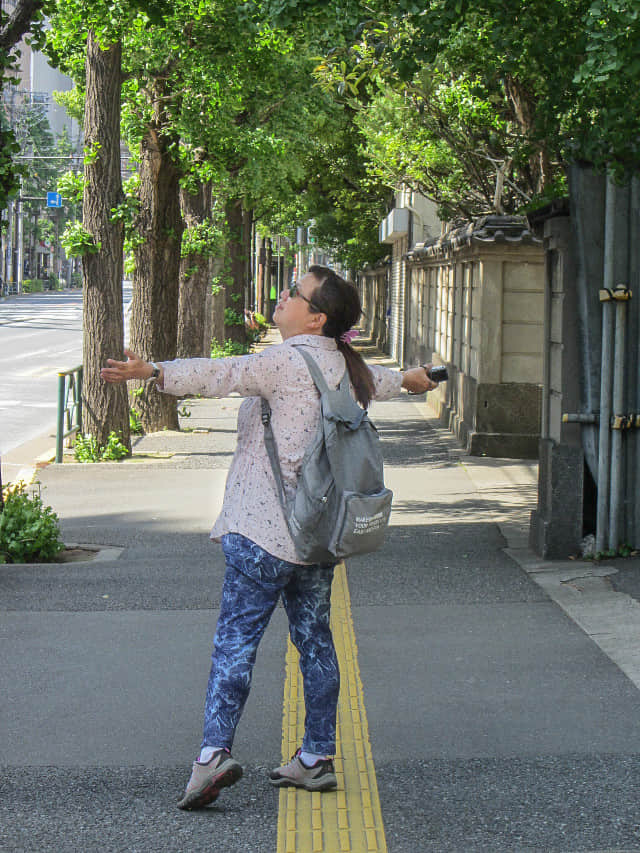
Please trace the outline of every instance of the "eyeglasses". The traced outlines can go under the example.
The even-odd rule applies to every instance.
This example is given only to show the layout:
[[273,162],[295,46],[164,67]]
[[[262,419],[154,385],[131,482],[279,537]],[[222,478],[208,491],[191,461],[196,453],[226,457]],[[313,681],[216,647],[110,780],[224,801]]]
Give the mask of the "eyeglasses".
[[321,309],[318,308],[313,301],[300,292],[299,286],[299,282],[295,282],[288,288],[289,298],[300,297],[310,305],[316,312],[320,312]]

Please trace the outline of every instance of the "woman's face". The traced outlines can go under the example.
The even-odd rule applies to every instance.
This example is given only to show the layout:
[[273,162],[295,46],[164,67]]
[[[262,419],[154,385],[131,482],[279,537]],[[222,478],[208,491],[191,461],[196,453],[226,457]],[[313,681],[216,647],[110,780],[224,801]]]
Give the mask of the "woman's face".
[[307,300],[311,299],[319,283],[313,274],[307,273],[296,284],[293,289],[296,295],[291,295],[288,289],[284,290],[274,312],[273,322],[280,330],[283,340],[301,334],[322,334],[322,329],[326,321],[326,315],[312,311]]

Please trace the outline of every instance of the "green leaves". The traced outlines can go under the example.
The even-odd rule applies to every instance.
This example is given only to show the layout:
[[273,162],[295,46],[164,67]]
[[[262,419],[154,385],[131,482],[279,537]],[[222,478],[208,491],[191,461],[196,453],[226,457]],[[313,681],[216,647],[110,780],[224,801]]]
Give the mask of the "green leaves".
[[108,434],[107,444],[103,445],[99,444],[95,436],[89,434],[83,435],[78,435],[75,442],[74,455],[76,461],[86,463],[95,463],[103,461],[116,461],[131,454],[122,442],[121,438],[114,430]]
[[11,130],[0,128],[0,209],[6,208],[8,198],[17,192],[19,184],[19,180],[20,170],[14,165],[13,158],[21,150]]
[[82,201],[84,189],[84,179],[83,175],[71,171],[67,171],[58,178],[57,187],[58,192],[65,198],[78,203]]
[[70,257],[80,257],[91,254],[95,254],[99,252],[101,247],[101,243],[95,241],[94,237],[84,228],[81,222],[75,220],[68,223],[61,237],[61,241],[66,253]]
[[638,116],[640,112],[640,11],[636,4],[626,4],[616,0],[597,0],[589,6],[584,29],[585,49],[571,81],[576,93],[575,103],[564,124],[572,134],[575,153],[602,167],[606,166],[621,179],[640,170],[640,141],[638,137]]
[[40,495],[28,495],[22,487],[9,492],[4,501],[4,509],[0,513],[0,561],[15,563],[22,563],[31,561],[50,562],[65,548],[60,537],[59,519],[50,506],[44,506]]

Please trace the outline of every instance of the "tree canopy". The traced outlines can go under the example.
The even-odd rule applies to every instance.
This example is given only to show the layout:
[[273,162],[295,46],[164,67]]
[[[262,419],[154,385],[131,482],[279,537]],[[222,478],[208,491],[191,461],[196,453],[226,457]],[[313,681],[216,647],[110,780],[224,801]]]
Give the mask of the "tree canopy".
[[[177,0],[173,3],[142,0],[53,0],[45,7],[52,23],[47,45],[52,58],[83,87],[85,36],[90,27],[104,44],[119,39],[123,46],[123,131],[134,153],[147,126],[159,120],[175,140],[173,154],[184,182],[212,181],[216,198],[239,197],[256,218],[283,232],[312,221],[314,237],[350,267],[381,255],[376,228],[394,188],[405,183],[438,202],[443,219],[468,218],[487,211],[511,213],[539,203],[564,191],[567,162],[585,161],[624,177],[640,168],[637,117],[640,113],[640,10],[619,0],[481,0],[399,0],[391,5],[378,0]],[[23,0],[11,26],[3,20],[0,35],[9,40],[35,26],[37,39],[41,2]],[[10,161],[15,148],[5,126],[1,171],[5,197],[16,186]]]
[[520,0],[511,4],[498,0],[428,0],[424,3],[345,0],[333,5],[309,0],[271,0],[266,4],[279,26],[321,28],[330,13],[329,6],[354,28],[328,50],[317,71],[324,85],[353,109],[355,120],[365,139],[364,149],[372,172],[393,187],[406,182],[437,201],[444,218],[464,218],[488,211],[509,212],[537,204],[563,191],[567,163],[580,159],[623,176],[638,170],[638,101],[640,89],[639,9],[615,0]]

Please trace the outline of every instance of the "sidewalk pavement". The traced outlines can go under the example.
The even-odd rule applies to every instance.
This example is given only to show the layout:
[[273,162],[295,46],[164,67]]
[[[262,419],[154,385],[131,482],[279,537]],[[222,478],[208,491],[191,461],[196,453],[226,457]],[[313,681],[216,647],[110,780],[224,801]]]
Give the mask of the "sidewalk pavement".
[[[543,562],[527,550],[528,517],[536,498],[537,467],[533,462],[469,457],[437,422],[423,398],[403,396],[371,406],[383,440],[387,482],[396,495],[387,545],[378,553],[348,561],[347,575],[371,745],[389,853],[534,851],[572,853],[640,850],[640,700],[638,602],[613,582],[619,563]],[[199,744],[210,644],[220,599],[223,558],[207,534],[221,501],[226,473],[233,452],[238,398],[192,401],[184,432],[150,434],[137,442],[133,459],[120,463],[50,465],[39,472],[44,498],[60,515],[65,541],[110,548],[94,560],[43,566],[0,566],[0,627],[5,665],[0,680],[0,850],[5,851],[258,851],[277,850],[278,795],[266,782],[267,770],[281,762],[287,620],[279,607],[261,645],[250,696],[233,752],[246,769],[243,780],[203,813],[182,813],[175,808]]]

